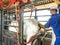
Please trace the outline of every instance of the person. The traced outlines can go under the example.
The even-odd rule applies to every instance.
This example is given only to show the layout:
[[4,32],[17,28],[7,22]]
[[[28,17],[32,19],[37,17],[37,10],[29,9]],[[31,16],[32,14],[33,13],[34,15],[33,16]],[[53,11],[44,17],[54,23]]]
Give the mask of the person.
[[[56,13],[58,12],[58,9],[56,8],[52,8],[51,7],[50,12],[52,15],[48,22],[44,25],[42,25],[39,27],[46,28],[52,27],[56,37],[56,40],[54,45],[60,45],[60,14]],[[25,43],[26,44],[30,42],[37,38],[39,36],[37,35],[38,36],[35,35],[31,37],[29,41],[29,42]]]
[[57,13],[58,9],[56,8],[52,8],[50,11],[52,15],[48,22],[46,23],[44,27],[47,28],[52,27],[56,37],[56,40],[54,45],[60,45],[60,14]]

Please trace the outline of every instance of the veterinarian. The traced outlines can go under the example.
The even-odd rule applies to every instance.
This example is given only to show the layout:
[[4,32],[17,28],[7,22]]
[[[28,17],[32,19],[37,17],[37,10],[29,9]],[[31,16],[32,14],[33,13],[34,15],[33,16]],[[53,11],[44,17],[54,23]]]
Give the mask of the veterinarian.
[[57,13],[57,8],[54,8],[50,9],[50,11],[52,15],[48,22],[45,24],[45,28],[47,28],[52,27],[56,37],[56,40],[54,45],[60,45],[60,14]]

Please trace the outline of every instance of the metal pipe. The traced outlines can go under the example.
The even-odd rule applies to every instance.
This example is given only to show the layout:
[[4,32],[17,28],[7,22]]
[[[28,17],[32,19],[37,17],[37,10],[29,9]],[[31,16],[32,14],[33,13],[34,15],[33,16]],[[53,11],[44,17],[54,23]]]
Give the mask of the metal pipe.
[[4,10],[0,9],[1,11],[1,33],[0,31],[1,35],[1,45],[2,45],[2,20],[3,12],[2,11]]

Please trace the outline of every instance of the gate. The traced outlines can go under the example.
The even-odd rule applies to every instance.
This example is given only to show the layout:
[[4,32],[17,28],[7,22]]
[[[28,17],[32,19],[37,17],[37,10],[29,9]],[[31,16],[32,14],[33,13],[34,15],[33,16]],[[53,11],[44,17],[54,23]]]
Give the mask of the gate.
[[20,25],[20,18],[18,21],[18,14],[13,10],[6,10],[0,9],[0,45],[20,45],[20,36],[21,38],[20,34],[20,30],[19,32],[20,28],[18,27],[22,27]]

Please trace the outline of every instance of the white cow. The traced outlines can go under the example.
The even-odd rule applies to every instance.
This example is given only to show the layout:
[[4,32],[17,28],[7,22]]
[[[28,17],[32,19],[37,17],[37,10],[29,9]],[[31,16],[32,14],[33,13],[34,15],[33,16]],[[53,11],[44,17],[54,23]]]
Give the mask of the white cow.
[[[24,33],[26,36],[26,38],[27,42],[28,42],[30,38],[34,35],[38,33],[39,28],[38,23],[38,21],[34,19],[26,19],[28,20],[24,20]],[[28,44],[26,45],[31,45],[31,42]]]

